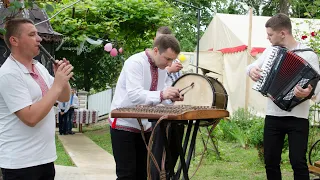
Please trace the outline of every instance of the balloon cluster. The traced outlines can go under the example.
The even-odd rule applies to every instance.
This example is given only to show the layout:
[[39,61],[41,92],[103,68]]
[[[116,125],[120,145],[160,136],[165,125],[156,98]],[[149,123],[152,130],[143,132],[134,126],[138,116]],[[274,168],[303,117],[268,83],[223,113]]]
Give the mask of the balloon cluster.
[[122,47],[118,50],[115,48],[113,48],[112,43],[108,43],[104,46],[104,50],[111,53],[109,54],[113,57],[117,56],[119,51],[120,54],[124,53],[123,52],[123,48]]

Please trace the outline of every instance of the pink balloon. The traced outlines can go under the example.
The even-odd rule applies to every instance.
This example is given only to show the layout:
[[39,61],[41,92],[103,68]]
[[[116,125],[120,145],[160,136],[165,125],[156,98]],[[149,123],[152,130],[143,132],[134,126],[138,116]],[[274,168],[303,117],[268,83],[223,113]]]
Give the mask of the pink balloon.
[[112,49],[112,44],[111,43],[107,43],[104,47],[104,50],[108,52],[110,52]]
[[118,55],[118,52],[116,48],[114,48],[110,51],[110,55],[114,57]]
[[123,49],[122,46],[119,50],[119,54],[120,52],[122,55],[123,51]]

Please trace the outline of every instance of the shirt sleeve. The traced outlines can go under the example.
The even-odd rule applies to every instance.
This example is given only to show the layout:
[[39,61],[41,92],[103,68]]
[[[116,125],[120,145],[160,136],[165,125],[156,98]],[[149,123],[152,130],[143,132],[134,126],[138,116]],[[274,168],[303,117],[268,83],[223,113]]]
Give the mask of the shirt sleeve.
[[74,108],[78,108],[79,106],[79,101],[77,96],[74,96],[73,99],[73,104]]
[[62,111],[65,112],[66,107],[65,108],[66,105],[65,103],[65,106],[63,106],[63,102],[60,102],[59,100],[57,108],[58,107],[60,111],[61,113]]
[[167,72],[166,71],[165,84],[165,88],[164,89],[166,89],[168,87],[172,86],[173,82],[172,78],[171,78],[169,73]]
[[153,91],[145,90],[143,86],[144,81],[143,72],[143,66],[140,62],[136,61],[126,61],[124,66],[124,70],[126,81],[125,79],[127,94],[128,92],[128,96],[132,103],[138,105],[138,104],[149,105],[155,105],[160,103],[160,91]]
[[65,113],[68,112],[69,108],[70,110],[70,103],[69,102],[65,102],[65,107],[66,105],[65,109],[64,113],[65,111]]
[[13,74],[7,74],[0,77],[0,92],[11,114],[26,107],[32,105],[32,99],[28,89],[24,81],[20,77]]
[[249,77],[250,70],[254,67],[258,67],[261,68],[264,61],[266,59],[267,53],[269,50],[269,48],[265,49],[265,50],[258,59],[251,64],[246,67],[246,73]]
[[[315,53],[310,53],[310,55],[308,58],[307,56],[309,64],[313,67],[314,70],[320,74],[319,64],[318,57]],[[318,82],[316,86],[317,87],[312,87],[315,88],[314,94],[315,96],[316,97],[312,98],[313,101],[318,103],[319,101],[320,103],[320,83]]]

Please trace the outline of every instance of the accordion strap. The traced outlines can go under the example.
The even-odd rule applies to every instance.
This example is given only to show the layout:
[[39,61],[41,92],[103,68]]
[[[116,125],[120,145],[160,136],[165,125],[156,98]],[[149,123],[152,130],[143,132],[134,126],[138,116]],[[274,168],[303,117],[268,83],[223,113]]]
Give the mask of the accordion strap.
[[299,52],[310,51],[314,52],[314,50],[310,48],[305,48],[303,49],[295,49],[291,51],[294,52]]

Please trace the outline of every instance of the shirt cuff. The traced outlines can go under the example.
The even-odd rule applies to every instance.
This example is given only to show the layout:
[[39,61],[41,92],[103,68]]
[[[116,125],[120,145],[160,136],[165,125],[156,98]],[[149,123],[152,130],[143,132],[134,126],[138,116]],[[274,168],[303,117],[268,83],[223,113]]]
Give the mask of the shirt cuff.
[[164,100],[163,95],[163,91],[160,91],[160,102],[162,102]]
[[246,70],[246,74],[250,77],[250,73],[251,69],[255,66],[252,64],[248,66],[247,66]]

